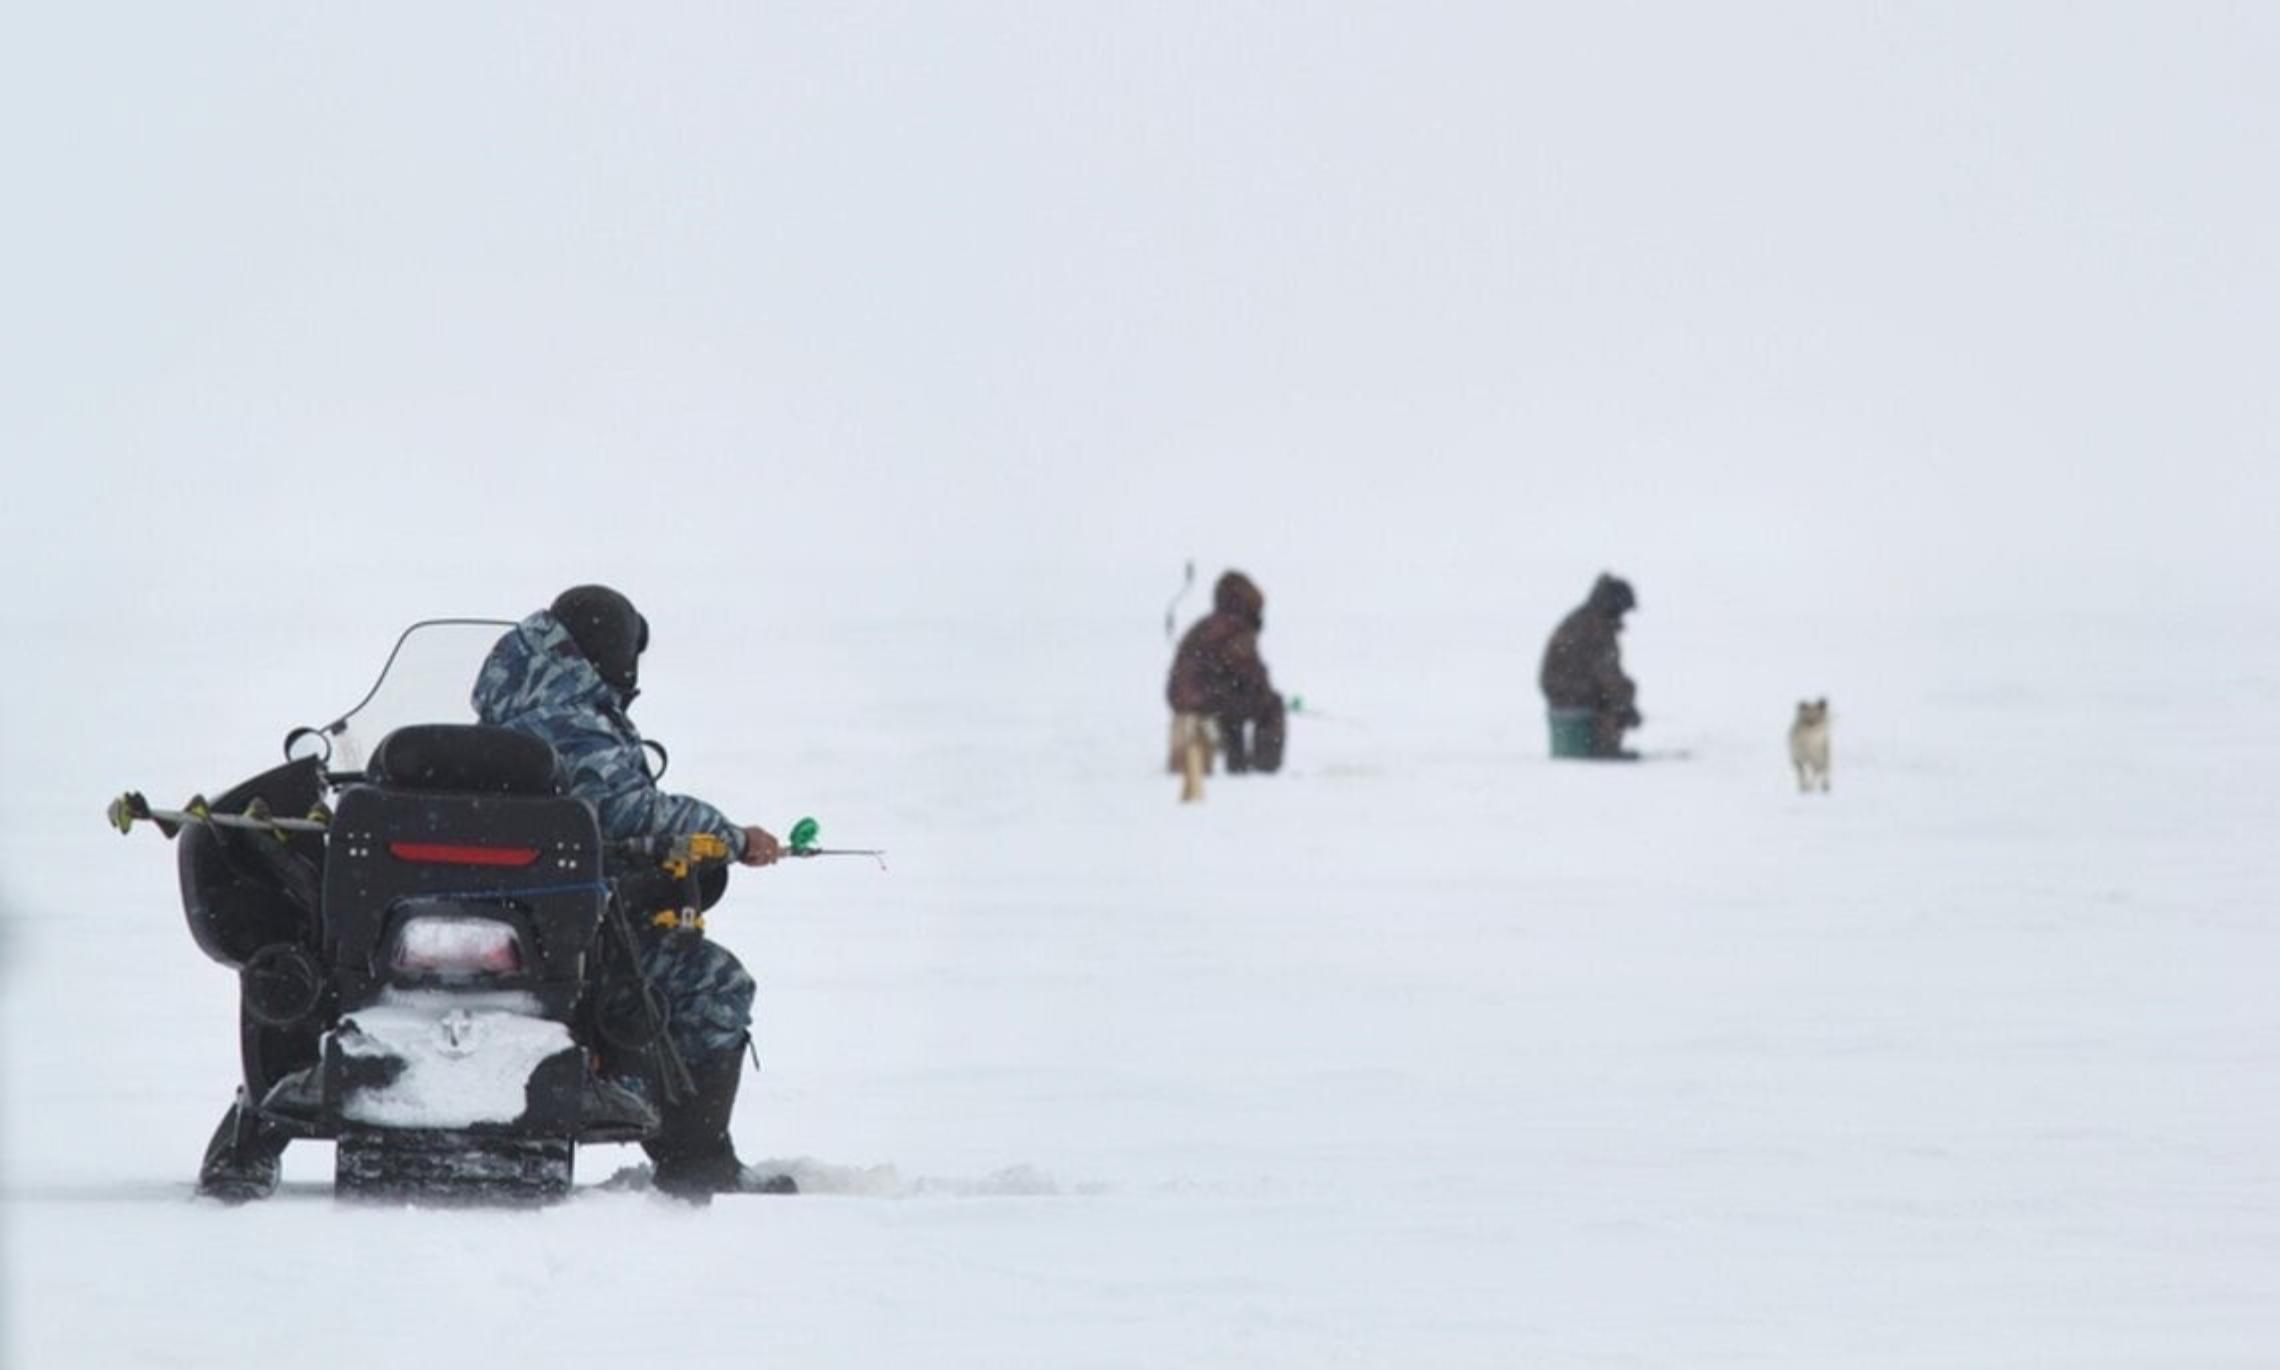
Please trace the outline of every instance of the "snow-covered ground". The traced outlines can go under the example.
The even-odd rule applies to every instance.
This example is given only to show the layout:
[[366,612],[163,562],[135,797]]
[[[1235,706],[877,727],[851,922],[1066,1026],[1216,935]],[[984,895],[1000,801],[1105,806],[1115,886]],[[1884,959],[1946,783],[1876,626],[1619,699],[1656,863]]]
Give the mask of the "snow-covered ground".
[[[0,938],[0,1362],[9,1370],[91,1366],[786,1366],[2269,1367],[2280,1363],[2280,857],[2280,572],[2273,320],[2280,317],[2280,7],[2053,3],[907,4],[439,5],[21,5],[0,48]],[[674,750],[671,783],[779,830],[812,813],[830,842],[892,853],[740,875],[715,925],[759,975],[761,1073],[739,1102],[745,1153],[797,1164],[808,1193],[688,1211],[608,1180],[639,1153],[586,1154],[574,1200],[538,1214],[336,1207],[325,1146],[296,1147],[277,1200],[232,1211],[192,1201],[192,1169],[236,1076],[234,982],[184,932],[166,844],[100,826],[112,795],[216,793],[355,701],[397,627],[422,614],[521,615],[592,579],[629,591],[657,628],[636,717]],[[1162,771],[1163,604],[1187,555],[1253,572],[1270,596],[1265,656],[1307,704],[1283,778],[1223,784],[1187,809]],[[1603,770],[1547,763],[1533,675],[1544,634],[1604,568],[1640,588],[1628,652],[1661,763]],[[1835,709],[1835,794],[1796,795],[1782,753],[1795,700],[1827,694]]]
[[[638,1152],[585,1152],[577,1196],[543,1213],[367,1209],[329,1199],[329,1147],[296,1146],[278,1199],[236,1211],[194,1201],[189,1179],[234,1074],[233,978],[195,952],[176,912],[170,849],[101,826],[102,802],[128,785],[172,801],[264,765],[281,731],[352,702],[395,625],[349,610],[298,623],[239,602],[223,623],[129,605],[100,638],[26,608],[5,624],[19,661],[1,794],[0,1359],[12,1367],[149,1365],[1454,1366],[2264,1366],[2280,1353],[2280,998],[2274,995],[2280,624],[2253,615],[1697,612],[1682,587],[1644,583],[1630,649],[1655,745],[1692,758],[1618,769],[1548,764],[1530,680],[1544,622],[1467,606],[1407,618],[1340,609],[1270,580],[1268,660],[1324,717],[1299,723],[1285,777],[1220,783],[1188,809],[1156,766],[1163,648],[1153,584],[1128,585],[1130,612],[1036,617],[940,595],[864,619],[786,613],[764,633],[734,634],[668,603],[638,714],[675,749],[675,782],[779,828],[812,811],[835,842],[889,847],[891,870],[827,861],[741,876],[715,928],[759,974],[762,1061],[738,1106],[746,1155],[799,1161],[810,1193],[691,1209],[603,1184]],[[1836,793],[1796,795],[1781,750],[1790,705],[1807,692],[1834,698]]]

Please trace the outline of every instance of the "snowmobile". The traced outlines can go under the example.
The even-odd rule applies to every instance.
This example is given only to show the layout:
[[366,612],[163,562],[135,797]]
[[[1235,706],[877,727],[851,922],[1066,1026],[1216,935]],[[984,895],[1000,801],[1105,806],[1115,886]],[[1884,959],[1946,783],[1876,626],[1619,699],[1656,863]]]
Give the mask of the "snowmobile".
[[655,1098],[672,1099],[688,1083],[663,1032],[662,1005],[639,976],[629,919],[669,909],[689,918],[721,893],[727,850],[713,838],[604,846],[591,807],[561,792],[553,750],[537,737],[469,722],[412,722],[387,729],[360,764],[354,754],[406,645],[424,633],[424,655],[449,662],[460,700],[486,645],[455,630],[471,625],[502,632],[512,623],[439,619],[407,628],[366,699],[333,723],[288,734],[285,763],[182,811],[157,811],[131,793],[113,807],[122,831],[139,818],[176,834],[183,909],[198,947],[240,974],[242,1094],[216,1145],[236,1126],[335,1142],[337,1195],[422,1200],[543,1200],[569,1191],[579,1144],[643,1141],[659,1127]]

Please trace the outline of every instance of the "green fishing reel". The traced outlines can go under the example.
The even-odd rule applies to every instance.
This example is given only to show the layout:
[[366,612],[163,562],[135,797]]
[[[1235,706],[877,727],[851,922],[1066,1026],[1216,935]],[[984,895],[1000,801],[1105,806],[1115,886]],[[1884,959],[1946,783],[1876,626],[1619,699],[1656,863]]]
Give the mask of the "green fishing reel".
[[885,867],[884,851],[878,849],[827,848],[819,846],[820,825],[814,817],[801,817],[791,828],[783,847],[783,856],[795,858],[814,857],[868,857],[877,861],[883,871]]

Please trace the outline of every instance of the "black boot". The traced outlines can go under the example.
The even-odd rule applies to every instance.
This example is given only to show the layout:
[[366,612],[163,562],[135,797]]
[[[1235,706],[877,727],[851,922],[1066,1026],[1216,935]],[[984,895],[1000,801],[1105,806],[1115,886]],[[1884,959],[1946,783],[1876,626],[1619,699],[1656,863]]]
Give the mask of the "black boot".
[[587,1143],[606,1141],[631,1141],[654,1133],[660,1122],[659,1112],[640,1094],[624,1085],[595,1076],[588,1076],[580,1101],[580,1142]]
[[737,1191],[742,1168],[734,1152],[729,1126],[744,1064],[743,1053],[737,1049],[689,1066],[694,1089],[686,1098],[664,1107],[657,1135],[642,1144],[654,1162],[653,1184],[658,1191],[702,1204],[715,1194]]
[[234,1203],[270,1197],[278,1184],[281,1167],[281,1156],[290,1136],[257,1117],[246,1105],[241,1091],[239,1099],[231,1106],[214,1133],[200,1167],[198,1194]]
[[1251,766],[1256,773],[1268,774],[1278,772],[1282,764],[1286,740],[1286,708],[1280,696],[1270,696],[1269,703],[1253,720]]

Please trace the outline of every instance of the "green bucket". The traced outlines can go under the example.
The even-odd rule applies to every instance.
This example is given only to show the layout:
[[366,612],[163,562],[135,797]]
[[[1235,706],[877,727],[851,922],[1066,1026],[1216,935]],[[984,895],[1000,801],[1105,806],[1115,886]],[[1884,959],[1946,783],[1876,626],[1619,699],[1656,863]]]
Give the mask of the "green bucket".
[[1594,757],[1595,712],[1588,710],[1554,708],[1548,711],[1551,757],[1588,759]]

